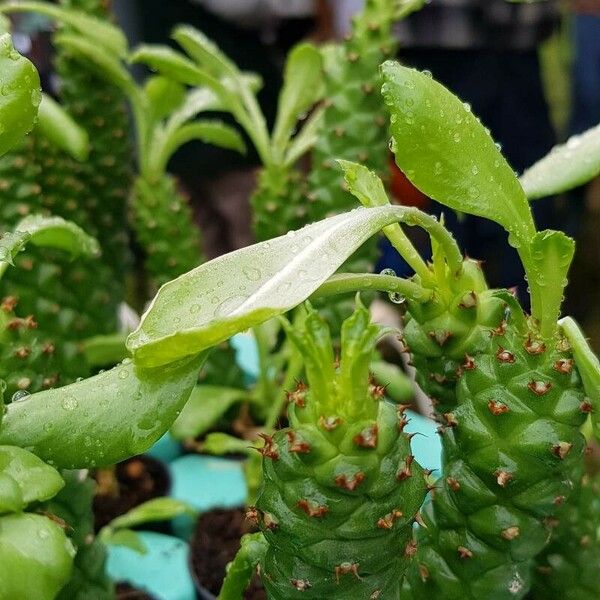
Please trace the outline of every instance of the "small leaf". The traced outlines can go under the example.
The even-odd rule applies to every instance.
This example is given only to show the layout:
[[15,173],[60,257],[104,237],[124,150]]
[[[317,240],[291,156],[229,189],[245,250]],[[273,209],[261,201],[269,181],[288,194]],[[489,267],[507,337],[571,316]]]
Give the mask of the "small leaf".
[[592,421],[594,434],[597,440],[600,441],[600,362],[590,346],[582,331],[574,319],[570,317],[565,317],[559,321],[560,327],[570,343],[576,366],[583,381],[585,391],[592,404]]
[[185,124],[174,130],[162,141],[163,145],[160,158],[160,163],[156,166],[162,169],[166,168],[166,164],[175,151],[183,145],[193,140],[197,140],[223,148],[237,151],[241,153],[245,153],[245,145],[243,140],[239,133],[232,127],[220,121],[211,121],[206,120]]
[[175,28],[171,36],[186,52],[193,60],[218,78],[225,76],[235,77],[240,74],[237,66],[206,36],[200,31],[189,25],[183,25]]
[[245,589],[247,588],[258,564],[262,561],[266,553],[268,545],[262,533],[245,534],[241,540],[241,547],[237,553],[233,561],[227,565],[226,574],[223,584],[217,600],[239,600],[243,598]]
[[84,36],[96,47],[98,52],[102,53],[104,48],[119,57],[125,57],[127,50],[127,41],[124,34],[119,28],[105,20],[87,14],[81,11],[55,6],[47,2],[40,2],[15,1],[4,3],[0,8],[0,12],[6,13],[23,12],[34,12],[45,15],[64,25],[68,25]]
[[278,99],[278,110],[272,137],[272,143],[279,155],[283,155],[299,118],[310,109],[313,104],[318,100],[321,92],[322,74],[322,61],[320,52],[312,45],[307,43],[302,43],[293,48],[288,56],[284,71],[284,83]]
[[386,395],[395,402],[400,403],[409,403],[414,399],[415,389],[413,384],[409,378],[401,368],[394,364],[383,361],[372,361],[370,369],[375,379],[379,385],[385,386]]
[[121,529],[114,531],[108,528],[102,530],[100,536],[103,543],[107,545],[122,546],[126,547],[142,555],[147,553],[147,548],[142,539],[137,532],[129,529]]
[[202,446],[202,450],[207,453],[215,455],[234,454],[244,454],[249,455],[252,450],[252,443],[247,440],[240,439],[234,436],[219,432],[215,432],[207,435]]
[[127,333],[118,333],[96,336],[86,339],[83,343],[83,349],[86,361],[89,366],[96,367],[101,367],[112,366],[126,359],[128,355],[125,344]]
[[419,224],[423,213],[411,207],[388,206],[368,209],[360,208],[345,214],[334,216],[283,236],[238,250],[210,261],[166,284],[162,287],[144,315],[138,329],[129,336],[127,345],[137,363],[146,366],[160,366],[186,356],[193,355],[234,335],[295,307],[312,294],[365,241],[386,225],[398,221],[410,221],[412,225]]
[[64,485],[64,481],[56,470],[42,461],[38,457],[24,449],[13,446],[0,446],[0,475],[2,479],[0,483],[0,514],[6,511],[3,494],[8,478],[15,484],[20,496],[20,505],[17,510],[22,510],[28,505],[34,502],[40,502],[48,500],[58,493]]
[[144,452],[168,430],[188,398],[197,378],[198,371],[205,358],[204,354],[191,359],[180,361],[158,369],[136,368],[132,362],[126,362],[102,374],[56,389],[47,390],[30,395],[27,399],[9,405],[0,430],[0,444],[14,445],[27,448],[53,466],[70,469],[112,465],[134,455]]
[[186,92],[185,87],[181,84],[165,77],[159,76],[151,76],[146,81],[144,87],[144,93],[149,100],[148,104],[152,113],[153,121],[159,121],[168,116],[174,111],[178,109],[186,101]]
[[63,108],[47,94],[42,94],[42,100],[39,107],[38,120],[35,130],[41,132],[53,145],[67,153],[77,160],[82,161],[87,158],[89,151],[89,143],[87,131],[79,126]]
[[318,107],[311,115],[304,124],[298,134],[293,138],[288,147],[286,152],[284,161],[285,165],[290,166],[294,165],[299,159],[314,146],[317,140],[319,131],[323,125],[324,111],[324,107]]
[[216,425],[222,417],[234,404],[247,398],[248,394],[247,390],[207,385],[197,385],[193,390],[181,413],[174,422],[170,432],[177,439],[183,440],[198,437]]
[[18,142],[32,129],[37,112],[41,97],[39,76],[35,68],[30,61],[23,57],[14,49],[9,33],[3,33],[0,38],[0,155],[4,154]]
[[91,65],[100,77],[117,86],[125,94],[129,96],[137,95],[138,91],[135,82],[129,73],[123,66],[117,56],[106,52],[100,52],[96,44],[88,38],[75,34],[60,34],[55,36],[54,40],[56,45],[59,46],[79,60],[85,60],[87,64]]
[[149,523],[170,520],[182,514],[195,514],[195,509],[185,502],[173,498],[165,497],[160,497],[145,502],[133,508],[123,515],[117,517],[111,521],[108,527],[115,530],[134,527]]
[[535,199],[560,193],[584,184],[600,174],[600,124],[583,133],[572,137],[564,144],[557,146],[546,156],[524,172],[520,179],[522,185],[528,198]]
[[540,292],[532,296],[532,301],[541,303],[541,306],[532,306],[532,313],[541,317],[540,329],[543,337],[547,339],[553,335],[556,329],[564,292],[567,282],[566,277],[575,252],[575,242],[562,232],[547,230],[536,233],[531,244],[531,261],[532,267],[528,272],[529,278],[533,277],[536,281],[530,281],[530,286],[535,285]]
[[510,233],[515,243],[527,244],[536,231],[528,202],[515,174],[495,145],[492,138],[468,107],[443,86],[425,74],[388,60],[382,66],[383,84],[382,93],[391,116],[391,129],[394,152],[397,164],[411,182],[426,195],[455,210],[483,217],[499,223]]

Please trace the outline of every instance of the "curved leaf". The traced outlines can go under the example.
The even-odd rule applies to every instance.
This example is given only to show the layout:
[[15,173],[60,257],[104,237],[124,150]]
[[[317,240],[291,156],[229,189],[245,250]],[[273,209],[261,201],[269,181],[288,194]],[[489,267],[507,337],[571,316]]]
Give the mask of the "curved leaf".
[[413,207],[386,206],[378,208],[361,208],[317,222],[283,236],[235,251],[206,263],[163,286],[144,315],[138,329],[128,337],[127,346],[136,362],[145,366],[159,366],[199,352],[229,338],[236,333],[247,329],[295,307],[311,295],[365,241],[385,226],[396,221],[402,221],[412,225],[421,225],[422,218],[440,224]]
[[600,174],[600,124],[583,133],[572,137],[565,144],[557,146],[546,156],[524,172],[520,179],[521,184],[528,198],[535,199],[556,194],[572,189],[589,181]]
[[383,85],[382,93],[391,116],[391,130],[393,141],[393,149],[398,166],[415,186],[430,197],[455,210],[483,217],[497,222],[509,232],[516,243],[527,244],[536,232],[529,205],[517,178],[486,129],[472,113],[469,106],[463,103],[446,88],[425,74],[387,60],[382,66]]
[[87,468],[95,466],[110,465],[145,451],[166,432],[187,400],[197,378],[198,370],[206,356],[202,354],[191,359],[180,361],[158,369],[141,369],[126,361],[105,373],[56,389],[48,390],[28,396],[25,400],[9,405],[0,430],[0,443],[25,447],[50,464],[63,468]]
[[38,120],[36,127],[36,131],[40,131],[52,144],[70,155],[81,162],[87,158],[89,151],[89,143],[87,131],[79,126],[63,108],[54,100],[46,94],[42,94],[42,100],[39,107]]
[[216,425],[229,408],[236,403],[242,401],[248,397],[248,392],[242,389],[205,385],[198,385],[193,390],[187,402],[171,428],[171,434],[177,439],[182,440],[194,438],[204,433]]
[[[57,494],[64,485],[64,481],[56,470],[42,461],[38,457],[24,449],[13,446],[0,446],[0,515],[4,512],[15,512],[20,511],[33,502],[39,502],[47,500]],[[14,483],[14,488],[18,493],[18,508],[6,506],[4,495],[7,477]]]
[[25,598],[39,600],[54,600],[61,589],[70,577],[75,550],[62,529],[47,517],[29,513],[22,513],[0,517],[0,596],[4,600],[24,600]]
[[56,20],[60,23],[71,27],[84,36],[97,48],[98,52],[109,51],[120,57],[124,57],[127,52],[127,40],[121,30],[104,19],[97,18],[84,12],[56,6],[48,2],[10,1],[0,6],[0,12],[8,13],[21,12],[34,12],[45,15]]
[[19,141],[32,129],[37,112],[41,97],[39,76],[35,68],[30,61],[23,57],[14,49],[11,38],[7,32],[0,36],[0,155],[5,153]]
[[74,258],[81,255],[95,256],[100,253],[98,242],[73,223],[65,220],[60,217],[45,217],[38,215],[30,215],[18,223],[14,232],[6,232],[0,238],[0,278],[8,266],[13,264],[13,258],[24,248],[27,243],[31,243],[37,246],[53,248],[68,252]]
[[175,498],[161,497],[150,500],[138,505],[124,514],[117,517],[111,521],[108,527],[113,530],[118,529],[134,527],[144,524],[153,522],[169,520],[177,516],[184,514],[195,514],[196,511],[188,504]]
[[245,153],[246,149],[245,144],[240,134],[232,127],[220,121],[213,121],[205,120],[186,124],[169,131],[163,136],[157,136],[154,142],[160,150],[154,158],[157,162],[152,164],[150,169],[164,171],[171,156],[183,145],[191,141],[196,140],[223,148]]
[[144,87],[144,93],[148,100],[149,109],[151,110],[153,121],[159,121],[168,116],[174,111],[178,109],[186,101],[186,91],[183,85],[168,78],[161,76],[151,76],[146,81]]

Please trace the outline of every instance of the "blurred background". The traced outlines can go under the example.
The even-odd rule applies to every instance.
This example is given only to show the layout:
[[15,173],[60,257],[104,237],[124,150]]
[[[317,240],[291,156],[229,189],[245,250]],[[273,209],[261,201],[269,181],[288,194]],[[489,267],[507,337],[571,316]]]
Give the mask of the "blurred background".
[[[518,4],[500,0],[433,0],[396,27],[401,62],[429,72],[471,106],[489,130],[518,174],[547,153],[553,145],[600,122],[600,0],[551,0]],[[113,0],[116,15],[133,45],[141,41],[167,43],[172,26],[183,22],[193,24],[215,41],[242,69],[259,73],[265,83],[259,96],[265,115],[273,121],[284,59],[289,49],[304,38],[320,44],[345,36],[352,16],[362,7],[362,0],[129,0]],[[258,160],[251,152],[245,156],[199,143],[189,144],[174,157],[170,168],[188,194],[204,236],[205,252],[210,258],[252,242],[249,197],[253,189]],[[600,184],[599,180],[563,196],[535,201],[534,209],[539,227],[560,228],[577,239],[578,251],[572,271],[566,311],[581,321],[599,351],[600,331]],[[484,260],[490,283],[509,287],[522,280],[519,262],[497,225],[474,218],[445,213],[446,221],[470,256]],[[20,50],[32,56],[48,87],[52,87],[49,24],[39,16],[23,15],[18,18],[16,42]],[[415,205],[438,215],[442,209],[411,186],[390,160],[392,188],[396,202]],[[382,242],[378,268],[391,267],[401,274],[407,269],[389,246]]]

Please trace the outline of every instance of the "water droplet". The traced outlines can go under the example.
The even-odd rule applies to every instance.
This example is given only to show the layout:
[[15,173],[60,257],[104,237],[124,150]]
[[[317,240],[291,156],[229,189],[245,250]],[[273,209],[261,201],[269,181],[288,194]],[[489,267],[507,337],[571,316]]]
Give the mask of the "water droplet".
[[441,174],[443,171],[443,166],[441,162],[437,161],[434,166],[434,174],[437,175],[441,175]]
[[396,276],[396,272],[393,269],[389,268],[384,268],[380,273],[380,275],[388,276],[392,276],[394,277]]
[[41,91],[40,89],[36,88],[34,88],[31,92],[31,102],[33,107],[38,107],[41,101],[42,96]]
[[473,175],[478,175],[479,171],[479,168],[475,165],[473,165],[471,171]]
[[244,267],[243,272],[246,278],[250,281],[259,281],[261,277],[261,271],[258,269],[254,267]]
[[469,103],[465,102],[464,104],[463,102],[463,106],[466,112],[471,112],[471,105]]
[[39,538],[43,540],[48,538],[49,536],[50,535],[48,530],[44,528],[40,528],[37,533]]
[[455,143],[459,143],[461,141],[461,137],[459,133],[457,132],[456,131],[453,135],[453,139]]
[[27,399],[27,398],[30,394],[28,391],[24,390],[18,390],[12,395],[11,402],[13,403],[22,401]]
[[128,378],[130,373],[129,374],[129,370],[125,369],[121,369],[118,374],[119,379],[121,379],[123,380]]
[[432,72],[429,70],[424,70],[423,69],[422,74],[431,79],[433,76]]
[[53,429],[53,425],[50,423],[48,422],[43,425],[43,427],[44,431],[48,433],[49,432]]
[[65,410],[70,411],[77,409],[78,405],[78,400],[75,398],[71,396],[67,396],[62,400],[61,405]]
[[249,296],[238,295],[234,295],[227,299],[222,302],[216,308],[214,312],[214,317],[220,317],[227,316],[241,305]]
[[398,292],[389,292],[388,296],[391,302],[395,304],[401,304],[405,302],[405,297],[401,294]]
[[192,304],[190,308],[190,313],[193,314],[198,313],[200,309],[200,305],[198,304]]

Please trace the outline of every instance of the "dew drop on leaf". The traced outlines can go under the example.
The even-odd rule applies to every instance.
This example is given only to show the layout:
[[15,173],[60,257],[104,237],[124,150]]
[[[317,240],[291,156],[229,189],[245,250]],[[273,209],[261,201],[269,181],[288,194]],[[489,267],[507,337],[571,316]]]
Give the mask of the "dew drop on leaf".
[[61,405],[64,409],[68,411],[72,411],[76,409],[78,406],[78,401],[75,397],[67,396],[62,400]]
[[13,403],[22,401],[27,399],[27,398],[30,394],[28,391],[24,390],[18,390],[12,395],[11,402]]
[[261,274],[260,270],[254,267],[244,267],[243,272],[246,278],[250,281],[256,281],[260,280],[261,276]]

